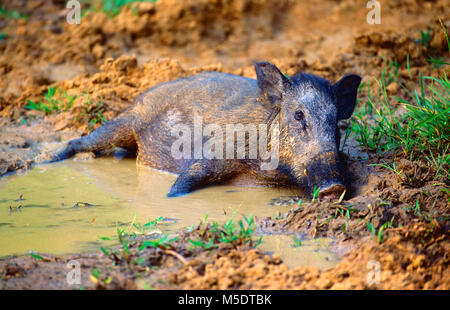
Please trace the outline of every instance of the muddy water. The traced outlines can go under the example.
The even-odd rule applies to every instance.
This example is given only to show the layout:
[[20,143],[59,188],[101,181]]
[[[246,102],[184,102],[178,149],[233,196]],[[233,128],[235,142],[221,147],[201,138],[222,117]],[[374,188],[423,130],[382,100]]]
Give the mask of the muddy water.
[[[271,206],[270,201],[274,198],[295,194],[291,190],[281,189],[217,186],[198,191],[184,197],[165,198],[176,176],[145,167],[137,167],[135,159],[99,158],[91,161],[81,161],[69,160],[53,164],[37,166],[22,175],[10,175],[0,179],[0,256],[25,253],[32,251],[56,254],[76,253],[87,251],[95,251],[106,242],[98,238],[114,236],[117,225],[128,223],[136,216],[136,222],[143,223],[161,216],[167,219],[157,228],[165,232],[173,232],[180,228],[195,225],[208,214],[208,219],[223,222],[231,217],[234,212],[237,220],[243,215],[270,216],[288,211],[289,206]],[[290,261],[289,266],[301,264],[328,266],[333,259],[328,260],[320,258],[311,252],[317,251],[320,247],[308,246],[292,251],[292,236],[264,236],[262,247],[267,250],[277,252]]]
[[300,265],[319,267],[320,270],[324,270],[335,267],[339,263],[340,259],[337,255],[329,250],[330,245],[332,245],[333,240],[329,238],[303,239],[299,236],[297,237],[300,243],[296,243],[293,235],[267,235],[263,236],[263,242],[260,246],[260,249],[265,251],[272,252],[279,254],[283,261],[290,269]]

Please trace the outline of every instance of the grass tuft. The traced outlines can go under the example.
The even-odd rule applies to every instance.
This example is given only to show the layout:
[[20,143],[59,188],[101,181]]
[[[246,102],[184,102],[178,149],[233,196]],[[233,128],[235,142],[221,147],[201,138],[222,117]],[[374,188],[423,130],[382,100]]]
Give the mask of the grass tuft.
[[77,96],[69,96],[65,91],[61,91],[57,86],[53,87],[49,87],[47,92],[44,94],[43,101],[34,102],[30,100],[27,100],[27,104],[25,108],[30,110],[43,111],[47,115],[49,115],[56,112],[56,113],[69,110],[72,106]]
[[149,2],[153,3],[158,0],[99,0],[93,3],[93,4],[89,1],[84,0],[83,5],[88,7],[88,9],[83,10],[82,16],[88,11],[98,11],[104,13],[111,18],[117,16],[120,12],[122,8],[133,3],[144,2]]
[[0,17],[1,17],[5,19],[24,19],[28,18],[28,15],[23,13],[18,12],[20,11],[6,9],[4,5],[1,5],[0,8]]
[[248,244],[251,246],[258,246],[262,240],[261,236],[256,242],[253,238],[256,229],[256,225],[253,217],[251,214],[247,217],[243,216],[243,220],[240,220],[236,223],[233,218],[234,216],[222,225],[215,221],[208,225],[204,220],[198,227],[199,236],[196,240],[190,239],[187,241],[195,247],[199,247],[205,250],[210,250],[218,247],[220,243],[229,244],[235,247],[239,245]]
[[[350,129],[356,136],[356,140],[367,150],[379,153],[391,152],[396,155],[400,155],[412,161],[417,160],[425,160],[434,171],[437,177],[443,177],[450,178],[449,170],[450,156],[449,152],[450,138],[450,83],[445,73],[440,77],[420,76],[418,89],[410,90],[403,86],[409,98],[404,99],[388,95],[386,88],[388,80],[384,75],[378,82],[378,94],[374,95],[369,82],[363,86],[367,87],[368,98],[355,114]],[[392,104],[393,100],[397,104]]]

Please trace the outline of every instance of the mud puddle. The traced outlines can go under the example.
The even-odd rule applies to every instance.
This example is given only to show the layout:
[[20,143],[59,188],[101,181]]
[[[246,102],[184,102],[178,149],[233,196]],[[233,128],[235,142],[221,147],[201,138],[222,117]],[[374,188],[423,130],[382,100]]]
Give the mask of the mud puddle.
[[[0,256],[26,253],[32,251],[54,254],[63,254],[96,251],[102,246],[112,246],[111,241],[104,241],[99,238],[115,236],[117,225],[127,225],[136,215],[136,221],[142,224],[159,217],[165,218],[157,229],[163,232],[175,232],[181,228],[196,225],[207,215],[210,221],[224,222],[234,216],[238,221],[243,215],[270,216],[288,211],[291,205],[277,205],[272,202],[295,194],[290,190],[284,189],[223,186],[211,187],[179,198],[165,198],[176,176],[145,167],[137,167],[135,159],[100,158],[93,160],[82,161],[70,160],[53,164],[39,165],[21,175],[10,175],[0,179],[0,233],[2,237],[0,241]],[[280,235],[274,236],[264,235],[261,246],[264,250],[276,252],[292,267],[299,265],[314,265],[323,268],[331,267],[337,261],[331,252],[326,251],[327,246],[312,240],[303,240],[300,248],[293,248],[293,235]]]

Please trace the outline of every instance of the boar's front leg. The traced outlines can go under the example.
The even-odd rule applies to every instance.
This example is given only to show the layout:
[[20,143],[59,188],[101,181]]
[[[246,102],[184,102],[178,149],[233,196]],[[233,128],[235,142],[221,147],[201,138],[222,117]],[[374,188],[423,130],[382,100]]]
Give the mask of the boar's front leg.
[[230,160],[205,160],[203,159],[192,162],[178,177],[166,197],[176,197],[184,195],[196,190],[215,184],[219,184],[223,183],[237,174],[238,166]]

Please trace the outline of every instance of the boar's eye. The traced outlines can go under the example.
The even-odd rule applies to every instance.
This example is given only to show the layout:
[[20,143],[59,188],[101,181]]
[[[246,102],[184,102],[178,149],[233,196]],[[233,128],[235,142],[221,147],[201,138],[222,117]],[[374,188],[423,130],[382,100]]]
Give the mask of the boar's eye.
[[297,121],[300,121],[304,119],[304,113],[300,110],[299,110],[295,112],[295,116],[294,116]]

